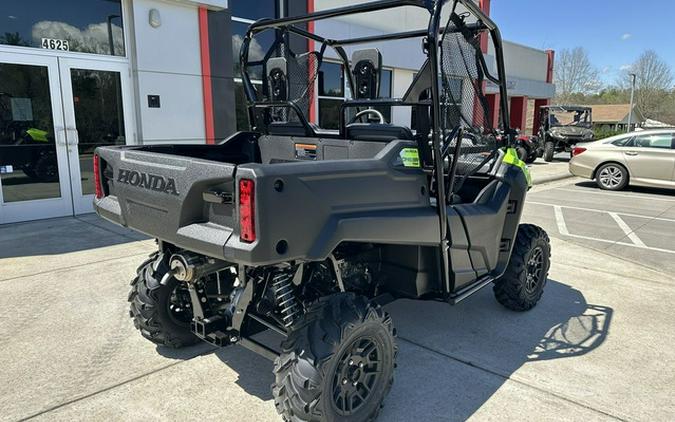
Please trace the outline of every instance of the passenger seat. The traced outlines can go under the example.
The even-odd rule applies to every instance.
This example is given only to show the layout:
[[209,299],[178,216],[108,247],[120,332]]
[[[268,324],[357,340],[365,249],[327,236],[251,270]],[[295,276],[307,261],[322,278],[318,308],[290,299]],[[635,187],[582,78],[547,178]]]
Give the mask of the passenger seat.
[[346,126],[346,137],[349,139],[354,140],[380,142],[389,142],[396,139],[405,140],[413,140],[413,135],[411,130],[406,127],[390,124],[368,123],[352,123]]

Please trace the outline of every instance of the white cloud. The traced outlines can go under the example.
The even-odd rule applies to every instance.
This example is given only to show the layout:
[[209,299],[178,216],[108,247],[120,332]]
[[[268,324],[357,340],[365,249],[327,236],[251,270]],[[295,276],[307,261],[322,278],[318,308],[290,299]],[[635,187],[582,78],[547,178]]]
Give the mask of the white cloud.
[[622,40],[625,41],[631,38],[632,38],[632,34],[630,33],[624,33],[621,37]]
[[[257,40],[254,37],[249,44],[249,61],[258,61],[263,59],[266,53],[263,48]],[[243,42],[243,38],[240,34],[235,34],[232,38],[233,57],[234,57],[237,64],[239,61],[239,55]]]
[[[90,24],[83,30],[69,24],[57,21],[41,21],[34,24],[32,28],[32,37],[38,44],[41,38],[47,38],[64,39],[69,41],[71,50],[76,51],[103,54],[110,54],[110,49],[107,23]],[[112,23],[111,28],[113,36],[113,44],[116,54],[124,54],[123,33],[122,28]]]
[[632,65],[628,64],[625,64],[620,67],[621,72],[622,71],[624,71],[631,70],[632,69]]

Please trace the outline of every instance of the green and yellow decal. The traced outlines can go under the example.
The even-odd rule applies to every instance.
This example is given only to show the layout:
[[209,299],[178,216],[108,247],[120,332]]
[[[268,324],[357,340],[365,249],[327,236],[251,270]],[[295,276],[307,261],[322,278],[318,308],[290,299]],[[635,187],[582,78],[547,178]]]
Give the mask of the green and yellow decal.
[[25,131],[31,137],[33,141],[40,142],[48,142],[47,136],[48,132],[46,131],[35,128],[31,128]]
[[510,165],[516,166],[522,170],[526,178],[528,184],[528,188],[532,186],[532,181],[530,172],[525,162],[520,159],[517,152],[515,148],[509,147],[506,151],[505,155],[503,159],[503,163]]
[[417,168],[421,167],[419,155],[419,152],[417,148],[404,148],[400,151],[399,156],[404,166],[404,167]]

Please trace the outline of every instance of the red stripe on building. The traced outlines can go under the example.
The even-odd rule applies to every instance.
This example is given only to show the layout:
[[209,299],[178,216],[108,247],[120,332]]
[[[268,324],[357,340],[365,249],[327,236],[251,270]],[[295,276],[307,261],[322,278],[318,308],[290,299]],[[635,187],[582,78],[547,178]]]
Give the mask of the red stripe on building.
[[[309,121],[313,123],[317,123],[316,108],[317,108],[315,91],[316,89],[316,83],[310,94],[310,100]],[[314,13],[314,0],[307,0],[307,13]],[[307,30],[311,33],[315,33],[315,22],[311,20],[308,24]],[[315,50],[315,44],[314,40],[308,39],[308,51],[310,52]]]
[[546,50],[547,56],[547,77],[546,82],[549,83],[553,83],[554,76],[555,56],[555,51],[553,50]]
[[208,11],[204,6],[198,8],[201,66],[202,78],[204,114],[206,144],[215,144],[214,122],[213,103],[211,77],[211,68],[209,47],[208,24]]
[[[490,0],[479,0],[479,7],[483,13],[490,17],[490,11],[491,7]],[[488,33],[484,32],[481,34],[480,43],[481,49],[483,53],[488,53]]]

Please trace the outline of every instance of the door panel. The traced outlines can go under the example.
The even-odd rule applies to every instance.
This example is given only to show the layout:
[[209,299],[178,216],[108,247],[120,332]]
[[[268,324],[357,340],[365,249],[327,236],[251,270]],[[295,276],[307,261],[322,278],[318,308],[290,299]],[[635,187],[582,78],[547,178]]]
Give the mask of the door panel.
[[675,150],[672,149],[672,134],[654,134],[650,135],[640,135],[636,136],[632,143],[632,147],[626,147],[624,154],[627,163],[633,180],[644,183],[648,183],[658,185],[666,185],[671,183],[675,164]]
[[72,214],[72,207],[62,111],[60,102],[61,96],[58,74],[58,63],[54,57],[37,57],[21,54],[3,53],[0,65],[0,223],[6,223],[41,218],[48,218]]
[[129,116],[131,109],[128,105],[126,97],[129,91],[127,66],[103,62],[97,63],[63,58],[60,62],[62,85],[63,83],[66,132],[68,138],[74,209],[76,214],[93,212],[92,203],[94,190],[93,179],[93,154],[96,147],[106,145],[123,145],[127,143],[129,130],[132,126]]

